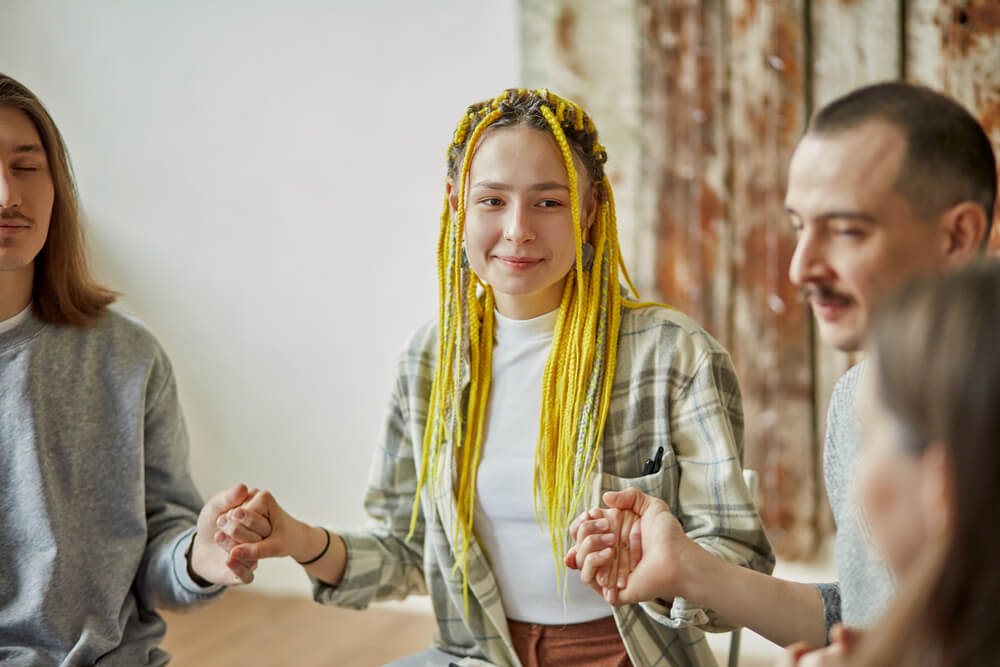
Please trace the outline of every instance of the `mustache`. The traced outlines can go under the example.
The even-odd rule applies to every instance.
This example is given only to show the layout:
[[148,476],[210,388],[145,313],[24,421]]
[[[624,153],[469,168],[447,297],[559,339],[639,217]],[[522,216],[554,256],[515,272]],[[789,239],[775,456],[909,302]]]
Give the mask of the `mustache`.
[[17,210],[4,210],[0,212],[0,220],[4,221],[18,219],[22,220],[31,225],[34,225],[34,220]]
[[850,301],[850,297],[835,290],[827,284],[823,283],[808,283],[800,288],[798,292],[798,298],[800,303],[804,303],[814,299],[826,302],[835,302],[845,304]]

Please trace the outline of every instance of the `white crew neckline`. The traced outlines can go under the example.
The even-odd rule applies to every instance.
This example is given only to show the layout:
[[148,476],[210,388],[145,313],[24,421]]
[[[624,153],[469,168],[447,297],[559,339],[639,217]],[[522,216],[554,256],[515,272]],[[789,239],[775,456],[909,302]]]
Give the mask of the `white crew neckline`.
[[497,339],[512,340],[523,340],[552,339],[559,313],[559,307],[549,312],[529,319],[514,319],[504,316],[498,311],[494,310],[495,322],[495,335]]
[[12,317],[0,322],[0,334],[5,333],[12,330],[27,320],[32,306],[29,302],[29,305],[17,314]]

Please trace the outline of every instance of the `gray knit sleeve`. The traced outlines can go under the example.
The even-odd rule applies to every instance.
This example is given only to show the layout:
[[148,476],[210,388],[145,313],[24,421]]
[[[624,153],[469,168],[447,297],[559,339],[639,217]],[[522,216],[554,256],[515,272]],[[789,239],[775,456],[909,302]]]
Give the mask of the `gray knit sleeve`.
[[829,636],[829,632],[832,626],[842,621],[840,589],[838,582],[831,583],[821,583],[815,584],[821,595],[823,604],[827,639]]

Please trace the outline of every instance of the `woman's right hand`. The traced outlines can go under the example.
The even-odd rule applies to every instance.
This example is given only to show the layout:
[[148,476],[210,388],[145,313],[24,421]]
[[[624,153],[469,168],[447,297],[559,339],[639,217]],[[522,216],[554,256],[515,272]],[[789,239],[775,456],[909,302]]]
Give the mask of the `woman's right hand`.
[[[324,529],[301,522],[286,512],[269,491],[259,491],[245,504],[228,512],[219,519],[216,542],[229,551],[229,559],[234,562],[256,563],[259,559],[289,556],[301,563],[313,560],[326,548],[322,558],[309,564],[306,568],[310,573],[331,584],[338,584],[346,564],[346,547],[338,535],[330,533],[328,549],[327,533]],[[268,525],[270,529],[266,535],[258,532]],[[258,542],[252,540],[254,534],[263,536]]]

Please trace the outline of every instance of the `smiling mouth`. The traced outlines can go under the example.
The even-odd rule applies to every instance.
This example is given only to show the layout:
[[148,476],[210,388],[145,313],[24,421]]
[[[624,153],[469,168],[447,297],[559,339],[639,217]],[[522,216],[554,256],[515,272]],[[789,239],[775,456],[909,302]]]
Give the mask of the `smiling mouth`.
[[519,266],[523,267],[530,266],[540,263],[543,259],[539,258],[519,257],[501,256],[496,256],[496,259],[505,264],[517,267]]

